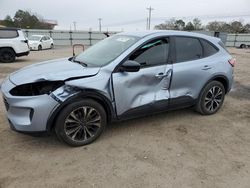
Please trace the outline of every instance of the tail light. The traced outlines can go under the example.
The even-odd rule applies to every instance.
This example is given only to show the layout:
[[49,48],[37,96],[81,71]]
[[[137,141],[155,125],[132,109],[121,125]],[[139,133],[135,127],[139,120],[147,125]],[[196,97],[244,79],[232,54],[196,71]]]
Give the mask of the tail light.
[[21,40],[21,42],[28,43],[28,42],[27,38],[26,40]]
[[231,58],[233,59],[228,60],[228,63],[233,67],[234,67],[236,63],[236,59],[235,58]]

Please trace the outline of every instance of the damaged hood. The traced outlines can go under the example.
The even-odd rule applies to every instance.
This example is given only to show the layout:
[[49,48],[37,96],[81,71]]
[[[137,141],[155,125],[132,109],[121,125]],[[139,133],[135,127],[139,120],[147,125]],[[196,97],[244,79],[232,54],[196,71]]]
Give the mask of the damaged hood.
[[64,80],[77,77],[85,77],[92,76],[96,75],[99,71],[101,67],[85,67],[77,63],[69,61],[68,58],[62,58],[64,59],[60,59],[48,61],[31,65],[21,69],[11,74],[9,78],[11,82],[12,82],[16,85],[24,84],[29,83],[40,81],[51,81]]

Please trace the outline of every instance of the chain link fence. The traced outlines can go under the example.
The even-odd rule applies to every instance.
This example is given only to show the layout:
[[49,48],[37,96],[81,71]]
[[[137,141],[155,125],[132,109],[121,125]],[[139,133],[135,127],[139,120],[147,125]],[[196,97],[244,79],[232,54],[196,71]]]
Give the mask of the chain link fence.
[[[107,37],[117,33],[118,32],[108,32],[86,31],[80,31],[58,30],[41,30],[25,29],[24,32],[28,38],[32,35],[47,35],[53,38],[54,42],[54,45],[67,45],[82,44],[86,46],[90,46]],[[202,33],[207,35],[214,36],[221,38],[221,40],[225,43],[227,47],[250,47],[250,34],[230,34],[224,33],[214,32],[199,31],[199,33]],[[218,36],[216,34],[218,33]]]
[[84,31],[78,31],[58,30],[40,30],[26,29],[22,31],[26,34],[27,38],[28,38],[33,35],[46,35],[51,37],[54,41],[54,45],[67,45],[82,44],[86,46],[90,46],[105,38],[114,34],[116,33],[114,32],[104,32]]

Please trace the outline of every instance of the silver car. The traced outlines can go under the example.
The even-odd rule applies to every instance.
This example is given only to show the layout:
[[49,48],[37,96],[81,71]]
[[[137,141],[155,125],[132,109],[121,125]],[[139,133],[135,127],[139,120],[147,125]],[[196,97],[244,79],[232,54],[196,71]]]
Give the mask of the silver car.
[[233,67],[235,62],[225,48],[220,39],[196,33],[175,31],[146,31],[144,32],[129,32],[117,34],[102,41],[91,47],[79,55],[74,57],[54,60],[32,65],[13,73],[3,82],[2,87],[3,99],[6,106],[8,119],[11,127],[16,131],[29,133],[55,130],[57,136],[66,143],[73,146],[79,146],[91,143],[101,135],[107,123],[151,114],[172,109],[187,107],[194,107],[200,114],[209,115],[216,113],[223,104],[225,94],[230,91],[233,80]]

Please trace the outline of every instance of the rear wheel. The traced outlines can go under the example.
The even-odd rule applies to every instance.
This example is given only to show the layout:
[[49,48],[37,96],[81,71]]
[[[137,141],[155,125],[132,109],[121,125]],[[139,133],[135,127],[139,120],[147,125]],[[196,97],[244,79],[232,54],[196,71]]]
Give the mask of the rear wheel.
[[57,119],[55,127],[55,132],[59,139],[72,146],[81,146],[89,144],[98,138],[104,130],[106,125],[106,112],[100,104],[93,100],[89,99],[78,101],[72,103],[64,108],[60,113]]
[[240,48],[244,48],[242,49],[247,48],[247,45],[246,44],[242,44],[241,43]]
[[217,81],[212,81],[205,86],[201,92],[200,96],[196,105],[196,111],[204,115],[210,115],[216,113],[221,107],[224,101],[225,93],[225,89],[222,83]]
[[16,57],[15,53],[12,49],[6,48],[2,49],[0,51],[0,61],[4,63],[9,63],[14,62]]

